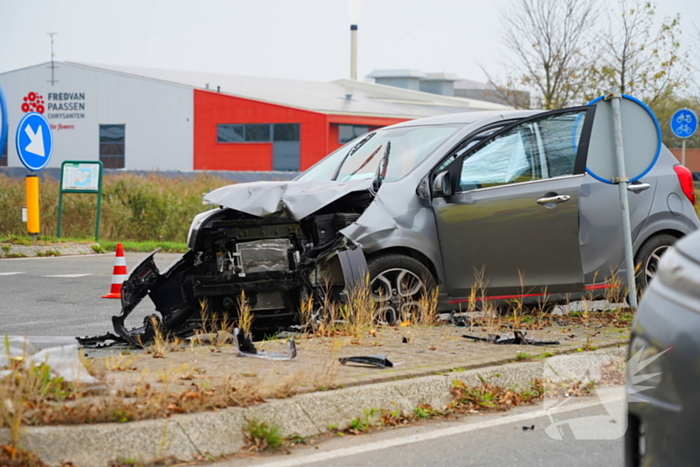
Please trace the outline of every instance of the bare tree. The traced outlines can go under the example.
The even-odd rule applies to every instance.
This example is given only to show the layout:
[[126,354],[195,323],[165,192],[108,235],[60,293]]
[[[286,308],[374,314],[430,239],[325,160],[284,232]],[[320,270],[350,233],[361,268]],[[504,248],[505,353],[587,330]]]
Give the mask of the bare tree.
[[691,73],[691,81],[693,84],[692,92],[696,97],[700,97],[700,27],[695,26],[695,34],[691,40],[691,60],[689,60]]
[[591,54],[586,53],[589,43],[589,36],[597,9],[596,0],[517,0],[512,7],[502,13],[502,19],[505,32],[504,43],[509,49],[508,57],[502,64],[508,71],[504,78],[499,78],[484,70],[491,84],[505,101],[519,108],[524,107],[522,97],[513,89],[524,88],[531,93],[531,107],[546,109],[555,109],[581,102],[583,91],[588,84],[593,67]]
[[688,54],[681,51],[680,36],[680,15],[662,20],[657,30],[655,26],[656,18],[656,6],[647,0],[618,0],[617,11],[610,16],[607,31],[599,36],[600,59],[594,68],[594,79],[590,91],[596,96],[612,85],[618,86],[622,92],[641,98],[650,106],[670,96],[685,83],[688,76]]

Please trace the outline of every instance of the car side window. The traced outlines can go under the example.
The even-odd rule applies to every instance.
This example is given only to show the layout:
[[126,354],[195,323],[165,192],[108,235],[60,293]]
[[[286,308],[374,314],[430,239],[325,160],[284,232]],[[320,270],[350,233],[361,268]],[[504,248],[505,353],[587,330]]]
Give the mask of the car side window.
[[460,191],[543,179],[573,174],[578,146],[585,117],[585,111],[551,115],[541,119],[528,121],[498,135],[471,153],[466,154],[462,162],[460,177]]

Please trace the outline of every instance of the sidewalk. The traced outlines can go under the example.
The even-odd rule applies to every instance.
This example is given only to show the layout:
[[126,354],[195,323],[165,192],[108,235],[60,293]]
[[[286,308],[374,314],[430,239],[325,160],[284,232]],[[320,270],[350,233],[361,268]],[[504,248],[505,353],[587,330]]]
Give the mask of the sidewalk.
[[[410,412],[421,403],[442,408],[451,401],[451,388],[455,378],[469,385],[479,385],[481,376],[502,387],[525,387],[544,374],[544,357],[570,351],[586,358],[601,354],[624,357],[629,328],[583,322],[580,318],[564,318],[557,324],[529,332],[528,337],[545,340],[559,340],[562,344],[553,346],[498,345],[467,340],[462,334],[485,336],[488,330],[477,327],[472,329],[453,326],[381,328],[376,334],[317,338],[297,338],[298,357],[289,361],[273,361],[238,357],[232,345],[185,345],[175,349],[166,346],[150,349],[151,353],[128,353],[124,356],[115,350],[109,357],[89,360],[91,368],[107,385],[112,396],[137,399],[139,390],[150,391],[152,402],[163,393],[170,398],[163,400],[166,410],[154,419],[120,423],[102,423],[89,425],[26,427],[21,439],[22,446],[34,452],[51,466],[68,461],[79,467],[100,466],[119,458],[146,462],[168,457],[188,459],[235,454],[244,444],[243,431],[250,419],[277,425],[284,435],[312,436],[347,427],[351,420],[373,409],[403,410]],[[190,397],[195,401],[209,393],[211,400],[222,395],[222,387],[245,402],[237,406],[217,409],[183,414],[177,412],[199,410],[183,401]],[[338,357],[384,354],[396,366],[382,369],[338,364]],[[259,350],[277,351],[286,350],[286,340],[271,340],[255,344]],[[0,445],[8,442],[8,430],[0,430]],[[604,346],[610,350],[590,351]]]

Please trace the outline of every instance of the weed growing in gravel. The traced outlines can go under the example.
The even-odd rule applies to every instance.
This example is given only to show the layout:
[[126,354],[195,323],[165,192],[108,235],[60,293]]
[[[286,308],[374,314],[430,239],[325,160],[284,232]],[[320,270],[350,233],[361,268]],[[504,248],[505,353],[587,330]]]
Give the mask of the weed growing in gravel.
[[250,452],[257,452],[265,450],[274,450],[279,449],[283,446],[285,439],[279,427],[274,424],[270,424],[252,419],[243,430],[243,434],[246,442],[244,449]]
[[242,290],[239,297],[238,302],[238,308],[239,312],[238,319],[238,328],[245,334],[250,334],[252,327],[254,317],[251,309],[250,302],[247,300],[246,295],[244,290]]

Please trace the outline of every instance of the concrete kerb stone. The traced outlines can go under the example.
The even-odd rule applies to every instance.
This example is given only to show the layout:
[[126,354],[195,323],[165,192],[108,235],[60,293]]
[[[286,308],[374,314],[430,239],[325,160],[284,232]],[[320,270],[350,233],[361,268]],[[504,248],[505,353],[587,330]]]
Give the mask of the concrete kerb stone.
[[423,404],[428,404],[435,408],[441,408],[450,403],[452,399],[450,391],[452,384],[452,379],[447,375],[436,375],[397,381],[393,383],[394,389],[402,395],[406,400],[411,409]]
[[148,461],[170,456],[182,459],[193,459],[198,451],[179,427],[175,420],[165,419],[119,424],[115,423],[57,427],[34,427],[25,429],[20,442],[22,447],[35,453],[48,465],[57,465],[68,460],[79,467],[102,466],[119,459],[131,459],[139,461]]
[[57,243],[50,245],[31,245],[27,246],[23,245],[5,245],[0,252],[0,258],[5,257],[32,257],[44,255],[54,255],[58,254],[59,256],[78,255],[95,254],[96,252],[92,246],[94,245],[99,246],[99,244],[87,244]]
[[296,397],[288,400],[276,400],[261,405],[253,406],[247,409],[245,416],[247,420],[263,421],[267,423],[274,422],[285,436],[298,435],[305,437],[315,436],[327,431],[324,429],[319,429],[311,417],[302,407],[302,405]]
[[247,422],[247,408],[233,407],[214,412],[205,412],[176,416],[172,418],[177,424],[189,441],[200,455],[210,455],[215,457],[236,452],[245,444],[242,431]]
[[[34,452],[49,465],[71,462],[80,467],[101,466],[120,458],[148,462],[167,457],[189,460],[199,455],[219,456],[238,452],[244,444],[243,430],[251,420],[277,425],[284,436],[297,435],[308,437],[328,432],[331,428],[345,429],[353,418],[363,418],[373,409],[402,410],[410,412],[422,402],[441,409],[451,401],[450,389],[455,379],[470,385],[479,385],[482,378],[499,386],[527,388],[534,379],[543,377],[546,361],[529,361],[413,378],[301,395],[246,408],[229,408],[217,411],[173,416],[167,419],[149,420],[119,424],[114,423],[76,426],[23,427],[20,442],[21,446]],[[572,374],[578,374],[607,360],[626,356],[626,350],[622,348],[601,350],[566,356],[556,363],[558,372],[563,368],[570,368]],[[0,438],[4,442],[9,439],[9,430],[1,429]]]
[[360,386],[325,392],[306,394],[296,398],[298,403],[320,432],[327,432],[332,427],[342,430],[348,427],[350,421],[354,418],[361,418],[366,416],[371,409],[411,410],[414,406],[395,389],[393,381],[364,386]]

